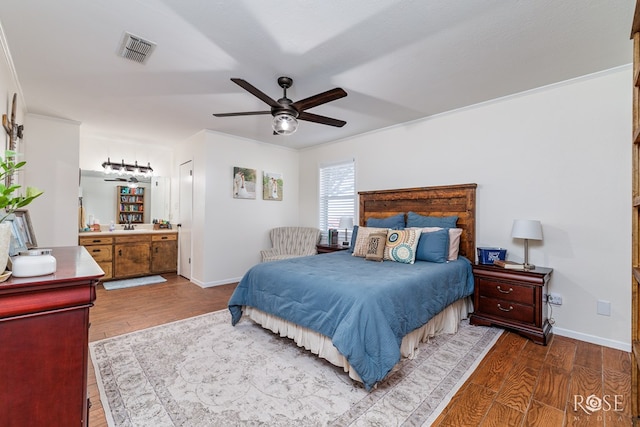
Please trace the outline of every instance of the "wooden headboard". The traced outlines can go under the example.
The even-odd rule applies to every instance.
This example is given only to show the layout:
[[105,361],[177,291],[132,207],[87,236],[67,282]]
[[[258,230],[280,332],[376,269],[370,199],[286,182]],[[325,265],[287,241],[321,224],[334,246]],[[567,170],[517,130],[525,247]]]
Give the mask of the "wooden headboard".
[[451,216],[456,214],[459,218],[456,226],[463,229],[460,246],[460,253],[474,263],[476,256],[475,239],[476,192],[477,184],[468,184],[426,187],[390,190],[370,191],[359,192],[359,226],[365,226],[368,218],[383,218],[402,213],[407,213],[411,211],[421,215],[430,216]]

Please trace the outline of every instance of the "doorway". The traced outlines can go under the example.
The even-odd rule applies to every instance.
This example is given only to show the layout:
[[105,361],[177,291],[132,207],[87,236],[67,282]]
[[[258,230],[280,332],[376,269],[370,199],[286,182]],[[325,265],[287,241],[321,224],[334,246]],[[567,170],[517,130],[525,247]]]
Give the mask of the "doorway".
[[179,239],[179,253],[178,274],[190,280],[191,276],[191,242],[192,226],[193,174],[192,161],[188,161],[180,165],[179,172],[179,222],[180,226]]

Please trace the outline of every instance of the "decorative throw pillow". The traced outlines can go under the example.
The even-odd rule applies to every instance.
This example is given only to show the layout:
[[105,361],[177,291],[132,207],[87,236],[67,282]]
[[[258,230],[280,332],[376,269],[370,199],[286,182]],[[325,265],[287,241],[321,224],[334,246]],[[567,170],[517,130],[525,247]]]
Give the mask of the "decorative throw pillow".
[[404,263],[413,264],[415,260],[416,250],[421,232],[419,229],[407,229],[403,230],[389,230],[387,233],[387,238],[384,253],[384,259]]
[[366,225],[369,227],[378,227],[390,229],[405,229],[405,220],[404,213],[400,213],[391,217],[381,218],[371,218],[367,219]]
[[353,253],[354,251],[355,246],[357,238],[357,235],[359,227],[358,225],[354,225],[352,232],[351,241],[349,249],[348,248],[349,252]]
[[[450,261],[458,259],[461,236],[463,230],[459,228],[447,228],[449,235],[449,247],[447,260]],[[442,230],[444,228],[436,227],[426,227],[421,229],[423,233]]]
[[426,216],[418,214],[414,212],[409,212],[407,215],[406,227],[418,227],[422,228],[427,227],[455,228],[459,216],[438,217],[436,216]]
[[369,235],[367,251],[365,257],[366,260],[370,260],[375,261],[382,262],[384,257],[384,251],[386,242],[387,234],[385,233],[373,233]]
[[368,247],[369,237],[372,233],[387,233],[387,229],[385,228],[363,227],[359,227],[357,233],[356,241],[354,249],[352,256],[365,257],[367,252]]
[[423,232],[421,233],[416,251],[416,260],[428,261],[430,262],[443,263],[447,261],[449,249],[449,231],[446,229],[439,229],[441,230],[430,232]]

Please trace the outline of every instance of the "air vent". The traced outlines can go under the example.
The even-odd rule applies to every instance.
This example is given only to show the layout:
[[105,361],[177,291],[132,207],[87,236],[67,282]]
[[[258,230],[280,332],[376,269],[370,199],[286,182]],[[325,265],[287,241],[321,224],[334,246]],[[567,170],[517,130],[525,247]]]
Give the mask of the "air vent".
[[155,48],[156,44],[150,41],[141,38],[132,34],[125,32],[118,54],[122,57],[136,62],[144,64]]

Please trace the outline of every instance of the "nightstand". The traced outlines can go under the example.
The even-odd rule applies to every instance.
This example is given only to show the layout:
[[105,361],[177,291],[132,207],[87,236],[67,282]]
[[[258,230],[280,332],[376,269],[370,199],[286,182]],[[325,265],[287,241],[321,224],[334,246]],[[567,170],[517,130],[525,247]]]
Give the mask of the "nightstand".
[[318,244],[316,246],[318,254],[335,252],[337,251],[348,250],[349,246],[338,245],[334,245]]
[[474,298],[474,312],[470,318],[470,324],[487,326],[494,325],[504,327],[512,330],[530,339],[537,344],[546,345],[551,335],[551,326],[548,321],[547,312],[547,306],[543,299],[545,288],[549,281],[553,270],[549,268],[537,267],[533,270],[526,271],[506,269],[498,266],[475,264],[473,270],[475,283]]

